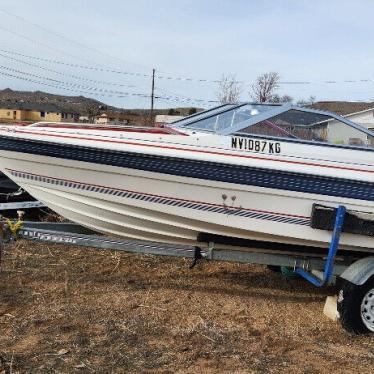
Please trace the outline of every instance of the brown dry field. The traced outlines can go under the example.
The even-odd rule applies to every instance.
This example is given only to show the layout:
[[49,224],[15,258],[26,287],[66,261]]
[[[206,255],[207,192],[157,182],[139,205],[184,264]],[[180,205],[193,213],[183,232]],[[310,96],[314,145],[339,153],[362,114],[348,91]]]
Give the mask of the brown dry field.
[[334,293],[334,289],[319,290],[300,279],[287,279],[260,266],[230,263],[203,262],[191,271],[188,267],[190,260],[149,256],[20,241],[4,255],[0,277],[0,373],[154,373],[354,373],[374,373],[374,336],[352,336],[322,315],[325,296]]

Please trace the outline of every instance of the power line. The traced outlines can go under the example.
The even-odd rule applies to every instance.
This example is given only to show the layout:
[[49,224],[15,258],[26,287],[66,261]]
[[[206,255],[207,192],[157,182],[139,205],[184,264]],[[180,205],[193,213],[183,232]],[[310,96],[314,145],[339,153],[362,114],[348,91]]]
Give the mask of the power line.
[[49,81],[55,84],[68,86],[71,87],[75,87],[79,89],[89,90],[92,91],[112,94],[119,95],[127,95],[140,96],[149,97],[149,95],[145,95],[141,94],[125,92],[121,91],[116,91],[104,89],[92,86],[87,86],[75,83],[68,82],[62,81],[47,77],[22,71],[4,66],[0,65],[1,69],[28,76],[35,78],[44,80]]
[[46,86],[69,91],[79,93],[89,94],[92,95],[93,93],[98,96],[115,97],[121,98],[129,96],[134,96],[138,97],[149,98],[149,95],[134,93],[129,93],[123,92],[121,95],[102,92],[98,92],[86,91],[79,89],[71,88],[63,85],[53,84],[43,82],[35,80],[30,78],[18,76],[13,74],[6,73],[2,71],[0,71],[1,75],[10,77],[30,82],[40,84]]
[[57,70],[51,69],[35,64],[31,63],[9,56],[0,53],[0,56],[4,58],[24,64],[29,66],[38,68],[39,69],[57,74],[63,76],[83,81],[101,84],[106,85],[116,86],[123,87],[134,88],[138,86],[134,85],[130,85],[112,82],[97,80],[86,78],[79,76],[62,72]]
[[220,103],[218,100],[202,99],[195,98],[183,96],[179,96],[175,95],[171,96],[170,95],[166,97],[164,96],[155,96],[155,98],[160,99],[164,99],[166,98],[167,100],[181,103],[190,104],[194,103],[197,104],[215,104]]
[[12,13],[6,10],[0,8],[0,12],[4,12],[3,13],[21,20],[22,21],[40,29],[56,36],[86,49],[110,58],[112,59],[116,59],[119,61],[136,65],[140,66],[147,69],[150,69],[150,67],[147,67],[138,63],[127,61],[119,57],[113,56],[101,50],[84,44],[84,43],[71,39],[64,35],[58,33],[50,29],[46,28],[46,27],[30,21],[21,16]]
[[[191,100],[191,98],[185,95],[168,90],[164,88],[158,87],[157,86],[157,91],[161,91],[163,94],[172,95],[171,97],[175,98],[179,101],[183,100],[187,101]],[[195,99],[196,102],[208,102],[207,100],[202,100],[204,99],[198,100],[200,99]],[[214,100],[210,101],[210,102],[214,102],[212,101]],[[220,101],[215,101],[218,102]]]
[[[25,75],[28,75],[40,79],[49,81],[56,85],[74,87],[77,89],[89,90],[94,92],[78,91],[91,94],[94,93],[110,94],[110,96],[115,96],[119,95],[118,97],[126,96],[130,95],[135,96],[138,94],[120,91],[107,90],[95,87],[96,86],[86,86],[74,83],[62,81],[55,79],[26,72],[2,66],[3,69]],[[165,92],[169,94],[168,96],[154,96],[158,99],[180,103],[189,104],[215,104],[220,101],[214,100],[198,99],[170,92],[170,91],[158,87],[157,89]],[[55,70],[46,68],[4,55],[0,53],[0,56],[7,58],[35,67],[58,74],[76,79],[78,79],[89,82],[103,84],[131,87],[135,87],[137,86],[126,85],[103,81],[95,80],[79,77],[75,75],[68,74]],[[139,94],[141,97],[150,97],[149,95]],[[35,59],[44,60],[49,60],[47,59],[35,57]],[[93,69],[103,69],[101,68],[89,67]],[[18,53],[12,52],[18,55],[23,55]],[[26,54],[22,56],[28,57]],[[76,64],[68,64],[72,66]],[[1,48],[0,51],[4,51]],[[78,92],[77,90],[72,92]]]
[[[18,19],[33,26],[56,36],[69,42],[77,45],[86,49],[102,55],[122,62],[129,63],[140,66],[147,69],[151,69],[150,67],[131,61],[127,61],[117,56],[113,56],[99,49],[92,47],[73,39],[71,39],[64,35],[57,33],[57,32],[39,24],[28,20],[21,16],[10,12],[4,9],[0,9],[1,12],[7,15]],[[367,79],[351,80],[347,79],[342,81],[336,80],[327,80],[319,82],[305,81],[282,81],[278,83],[281,85],[305,85],[322,83],[325,84],[358,83],[363,83],[374,82],[374,79]],[[187,81],[200,82],[219,83],[220,80],[203,79],[187,77],[183,77],[164,75],[160,75],[156,77],[159,79],[174,80]],[[31,38],[0,26],[0,28],[28,40],[32,40]],[[53,49],[61,53],[86,61],[86,59],[69,54],[59,49],[53,48]],[[51,49],[52,47],[40,42],[35,42],[37,43]],[[245,84],[249,82],[237,80],[236,83]],[[149,77],[152,75],[142,75],[145,77]],[[133,73],[136,75],[141,75],[141,73]],[[129,74],[129,72],[121,72],[125,74]],[[118,70],[117,73],[121,73]]]
[[[61,61],[39,58],[32,56],[25,55],[10,51],[2,50],[3,52],[16,54],[24,57],[36,59],[42,61],[61,64],[68,66],[86,69],[113,73],[130,75],[149,78],[153,75],[137,72],[122,71],[111,68],[107,69],[98,68],[90,66],[82,66],[82,65],[66,63]],[[112,56],[98,49],[86,45],[80,42],[71,39],[36,23],[29,21],[24,18],[3,9],[0,9],[0,11],[8,15],[12,16],[41,29],[61,38],[85,48],[108,57],[113,58],[128,63],[124,60],[118,57]],[[9,29],[3,26],[0,26],[1,29],[17,36],[45,47],[47,48],[77,59],[88,62],[88,60],[71,54],[59,49],[52,47],[47,44],[33,40],[32,38]],[[160,75],[156,78],[161,79],[172,80],[206,82],[219,83],[219,80],[212,80],[182,77],[177,77]],[[132,62],[130,63],[147,68],[143,65]],[[102,63],[97,65],[103,65]]]
[[203,104],[207,105],[221,103],[217,100],[208,100],[191,98],[185,97],[187,98],[183,98],[176,96],[170,96],[166,97],[160,96],[155,96],[157,99],[170,101],[182,104],[190,104],[188,105],[194,104],[199,105]]
[[14,31],[7,28],[3,26],[0,26],[0,29],[10,33],[26,40],[42,46],[45,48],[49,49],[64,55],[90,63],[92,61],[90,61],[86,59],[66,52],[57,48],[49,46],[48,44],[42,42],[36,41],[29,37],[23,34]]
[[[45,80],[54,84],[72,87],[79,89],[88,90],[96,92],[100,92],[105,94],[122,95],[129,95],[129,92],[118,91],[108,90],[100,88],[93,86],[87,86],[75,83],[62,81],[52,78],[15,69],[0,65],[0,67],[6,70],[16,73],[30,76],[34,78]],[[215,100],[210,100],[200,99],[188,97],[181,97],[173,94],[173,96],[163,96],[162,99],[181,103],[190,103],[206,104],[219,103]],[[58,74],[72,77],[77,78],[81,78],[74,75],[66,74],[55,70],[42,67],[38,65],[28,63],[18,59],[4,55],[0,53],[0,56],[14,60],[31,66],[40,68],[47,71],[51,71]],[[104,81],[97,81],[83,78],[83,80],[92,81],[96,83]],[[154,97],[155,98],[160,99],[160,96]],[[45,58],[37,58],[43,60]],[[132,96],[137,95],[135,94],[131,94]],[[144,97],[144,94],[140,94]]]
[[[84,65],[66,62],[58,60],[39,57],[24,54],[13,51],[2,49],[0,51],[9,54],[17,55],[23,57],[49,63],[62,65],[75,68],[88,70],[119,74],[147,78],[151,78],[153,74],[149,74],[141,72],[128,71],[111,68],[105,68],[97,66]],[[318,82],[308,81],[280,81],[279,85],[294,85],[298,86],[316,84],[334,84],[357,83],[373,83],[374,79],[364,79],[354,80],[346,79],[344,80],[326,80]],[[218,84],[220,80],[203,79],[188,77],[161,75],[156,75],[154,78],[172,81],[177,81],[207,83],[213,83]],[[239,81],[239,80],[235,83],[248,84],[251,82]]]
[[84,65],[72,63],[65,62],[53,59],[49,59],[40,57],[32,56],[12,51],[4,50],[5,49],[0,49],[1,52],[12,54],[32,59],[45,62],[57,64],[71,67],[89,70],[94,71],[113,73],[148,78],[152,75],[138,72],[134,72],[124,71],[114,69],[110,69],[94,66]]
[[[92,95],[108,97],[115,97],[120,98],[132,96],[132,97],[145,98],[149,98],[152,96],[145,94],[141,93],[137,93],[118,91],[104,90],[93,87],[89,87],[60,81],[45,77],[36,75],[30,73],[22,72],[18,70],[6,67],[0,65],[0,69],[6,70],[20,74],[25,75],[27,77],[22,77],[18,75],[7,73],[0,70],[0,75],[6,76],[17,79],[59,89],[70,91],[70,92],[81,93]],[[189,98],[188,100],[178,100],[178,98],[161,96],[155,96],[154,98],[168,101],[189,103],[193,102],[216,103],[216,101],[210,100],[205,100]],[[41,79],[42,81],[33,79],[34,78]],[[42,80],[46,80],[49,82],[47,83]]]
[[[111,73],[127,75],[139,77],[151,78],[153,74],[149,74],[141,72],[126,71],[112,68],[105,68],[96,66],[84,65],[66,62],[54,59],[42,58],[43,57],[32,56],[20,53],[3,49],[0,49],[0,51],[6,53],[16,55],[23,57],[45,62],[50,63],[62,65],[75,68]],[[183,77],[170,76],[160,75],[154,77],[158,79],[171,80],[182,81],[219,83],[219,80],[214,80],[202,79]]]
[[[22,21],[65,40],[102,55],[122,62],[129,63],[147,68],[149,68],[138,63],[130,62],[118,57],[106,53],[101,50],[84,44],[78,41],[74,40],[38,24],[30,21],[21,16],[12,13],[4,9],[0,9],[0,12],[12,17],[22,20]],[[280,81],[279,85],[295,85],[326,84],[357,83],[370,83],[374,82],[374,79],[361,79],[357,80],[348,79],[344,80],[325,80],[320,82],[304,81]],[[74,64],[65,63],[60,61],[37,58],[36,57],[19,54],[24,57],[32,58],[59,64],[93,70],[104,71],[114,73],[132,75],[137,76],[150,77],[153,75],[135,72],[122,71],[110,68],[111,69],[100,69],[90,66],[85,66]],[[33,39],[23,34],[14,31],[0,25],[0,29],[27,40],[57,52],[83,61],[92,62],[82,57],[71,54],[42,42],[33,40]],[[159,75],[155,78],[159,79],[208,83],[220,83],[219,79],[211,79],[186,77],[165,75]],[[236,80],[233,82],[240,84],[248,84],[248,82]],[[14,52],[2,50],[4,52],[18,54]],[[100,65],[104,64],[96,63]]]
[[[27,75],[44,80],[49,80],[49,83],[44,82],[39,80],[35,80],[27,77],[23,77],[5,72],[0,70],[0,75],[5,76],[54,88],[68,91],[76,93],[100,96],[107,97],[115,97],[120,98],[132,96],[132,97],[145,98],[149,99],[151,96],[146,94],[140,93],[125,92],[119,91],[101,90],[94,87],[89,87],[51,79],[51,78],[44,77],[29,73],[17,71],[18,70],[5,67],[0,65],[0,69],[4,69],[15,72],[19,72],[20,74]],[[182,98],[175,96],[155,96],[155,99],[171,102],[174,102],[188,104],[196,103],[201,104],[216,104],[220,101],[214,100],[208,100],[192,98]],[[91,91],[86,91],[83,89],[91,89]]]

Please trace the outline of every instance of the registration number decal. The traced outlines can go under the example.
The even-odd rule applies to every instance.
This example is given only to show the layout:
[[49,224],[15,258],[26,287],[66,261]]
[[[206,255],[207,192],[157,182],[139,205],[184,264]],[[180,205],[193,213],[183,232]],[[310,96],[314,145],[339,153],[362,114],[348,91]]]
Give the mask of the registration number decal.
[[256,140],[248,138],[238,137],[231,137],[231,148],[241,150],[245,150],[272,154],[276,153],[277,154],[281,153],[281,144],[278,142],[274,142],[262,140]]

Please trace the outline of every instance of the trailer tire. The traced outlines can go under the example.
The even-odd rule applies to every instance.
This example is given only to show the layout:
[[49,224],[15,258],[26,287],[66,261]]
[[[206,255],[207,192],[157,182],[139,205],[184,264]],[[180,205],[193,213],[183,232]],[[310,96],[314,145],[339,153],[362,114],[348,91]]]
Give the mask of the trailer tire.
[[[374,275],[362,285],[356,285],[348,281],[343,280],[339,291],[338,298],[337,307],[341,324],[346,331],[358,334],[363,334],[371,332],[374,332],[371,328],[369,328],[365,322],[361,311],[363,302],[369,297],[374,299]],[[372,318],[371,324],[374,326],[374,319]]]

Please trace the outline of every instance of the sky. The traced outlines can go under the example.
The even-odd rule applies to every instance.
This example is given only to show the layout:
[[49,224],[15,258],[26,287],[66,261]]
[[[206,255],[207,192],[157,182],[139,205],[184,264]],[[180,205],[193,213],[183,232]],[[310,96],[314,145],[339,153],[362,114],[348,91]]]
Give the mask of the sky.
[[374,34],[374,0],[315,0],[311,1],[297,0],[173,0],[105,0],[0,0],[0,89],[38,90],[67,95],[82,95],[95,98],[106,103],[126,108],[148,108],[150,104],[151,80],[152,68],[156,69],[155,90],[156,95],[155,106],[159,108],[185,106],[212,107],[217,99],[217,81],[224,75],[232,75],[242,82],[242,101],[250,100],[249,88],[259,74],[272,71],[280,73],[282,83],[277,93],[291,95],[295,100],[308,99],[312,94],[318,100],[374,101],[374,48],[370,47]]

